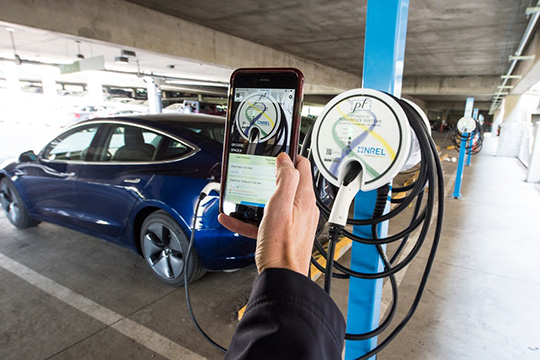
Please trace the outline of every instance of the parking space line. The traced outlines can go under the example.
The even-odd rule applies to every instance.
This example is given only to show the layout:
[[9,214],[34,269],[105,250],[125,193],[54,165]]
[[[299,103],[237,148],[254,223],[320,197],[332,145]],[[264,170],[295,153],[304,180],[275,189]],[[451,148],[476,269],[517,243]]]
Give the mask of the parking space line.
[[46,277],[18,262],[0,253],[0,266],[6,270],[26,281],[39,289],[112,328],[160,355],[173,360],[179,359],[186,360],[201,360],[205,358],[187,349],[150,329],[127,318],[93,301]]

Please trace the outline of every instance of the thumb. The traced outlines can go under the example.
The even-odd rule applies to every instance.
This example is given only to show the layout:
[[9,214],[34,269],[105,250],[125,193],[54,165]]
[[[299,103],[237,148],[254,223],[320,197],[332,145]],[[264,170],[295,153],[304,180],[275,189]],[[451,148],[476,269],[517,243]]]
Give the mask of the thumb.
[[270,199],[268,205],[272,207],[271,203],[278,202],[282,209],[292,211],[294,200],[299,181],[299,173],[292,162],[289,156],[285,153],[281,153],[276,160],[276,183],[277,187],[276,190]]

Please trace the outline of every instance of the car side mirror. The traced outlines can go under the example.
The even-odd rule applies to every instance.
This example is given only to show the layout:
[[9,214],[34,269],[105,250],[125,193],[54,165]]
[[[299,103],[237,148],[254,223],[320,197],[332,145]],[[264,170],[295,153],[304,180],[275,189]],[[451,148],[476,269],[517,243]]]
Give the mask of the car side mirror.
[[30,162],[37,161],[38,159],[37,155],[35,154],[33,150],[28,150],[30,151],[26,151],[20,154],[19,158],[19,162]]

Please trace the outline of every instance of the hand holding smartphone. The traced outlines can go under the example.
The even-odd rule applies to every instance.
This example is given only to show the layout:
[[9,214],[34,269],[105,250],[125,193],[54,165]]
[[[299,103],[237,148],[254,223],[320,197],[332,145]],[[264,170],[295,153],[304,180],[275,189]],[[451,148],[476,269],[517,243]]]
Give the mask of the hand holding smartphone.
[[228,111],[223,154],[220,203],[220,211],[228,215],[248,223],[259,224],[263,217],[265,205],[275,190],[275,162],[278,155],[283,152],[288,153],[294,164],[298,148],[299,131],[304,78],[300,70],[289,68],[282,69],[239,69],[232,73],[229,90]]

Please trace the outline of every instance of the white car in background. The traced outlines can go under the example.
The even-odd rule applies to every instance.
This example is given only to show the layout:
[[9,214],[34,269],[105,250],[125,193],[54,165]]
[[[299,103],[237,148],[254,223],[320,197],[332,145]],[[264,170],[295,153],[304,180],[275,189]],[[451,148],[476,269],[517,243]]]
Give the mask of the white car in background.
[[61,107],[53,110],[48,119],[46,125],[51,126],[66,127],[84,120],[90,119],[101,116],[107,116],[117,111],[118,109],[112,106],[98,105],[84,105],[78,106]]
[[165,113],[184,113],[184,104],[182,103],[174,103],[162,109],[162,112]]

